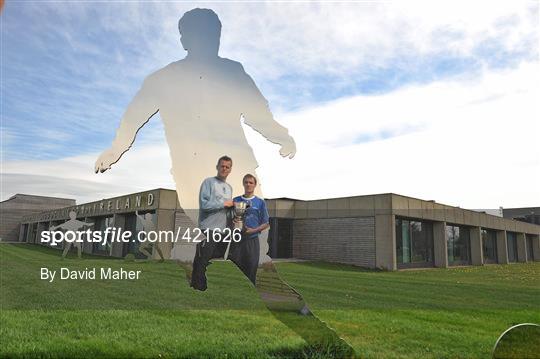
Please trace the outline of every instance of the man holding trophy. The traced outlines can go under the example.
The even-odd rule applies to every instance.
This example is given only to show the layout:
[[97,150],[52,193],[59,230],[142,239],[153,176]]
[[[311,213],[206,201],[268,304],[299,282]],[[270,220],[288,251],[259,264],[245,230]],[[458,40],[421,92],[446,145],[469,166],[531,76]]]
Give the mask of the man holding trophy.
[[[217,176],[206,178],[201,185],[199,193],[199,219],[198,227],[202,230],[209,230],[213,233],[222,231],[229,226],[229,209],[233,206],[232,195],[232,187],[226,181],[227,178],[231,171],[233,162],[231,158],[227,156],[223,156],[218,159],[216,167],[217,171]],[[219,253],[221,248],[223,248],[223,243],[211,240],[212,234],[208,240],[198,243],[193,265],[190,285],[195,289],[203,291],[207,289],[206,268],[208,266],[210,259],[220,257]]]
[[265,202],[264,200],[254,195],[255,188],[257,185],[257,179],[251,174],[246,174],[243,178],[244,195],[233,198],[235,212],[234,223],[234,227],[242,229],[242,238],[240,242],[231,244],[231,259],[251,281],[255,285],[256,281],[256,277],[259,260],[260,247],[259,242],[259,233],[268,228],[269,228],[269,217]]
[[[205,272],[209,261],[213,258],[223,257],[234,262],[255,286],[260,251],[259,238],[259,233],[269,227],[269,217],[264,200],[254,195],[254,191],[257,184],[256,178],[250,174],[245,175],[243,179],[244,195],[236,197],[231,201],[232,189],[226,180],[232,168],[232,159],[227,156],[223,156],[218,160],[216,176],[205,179],[202,183],[199,195],[200,203],[199,228],[215,231],[221,231],[230,225],[234,231],[241,230],[242,238],[240,242],[221,243],[210,240],[198,243],[197,250],[193,263],[193,270],[190,284],[195,289],[206,291],[207,285]],[[228,218],[229,207],[233,210],[233,216],[232,225]]]

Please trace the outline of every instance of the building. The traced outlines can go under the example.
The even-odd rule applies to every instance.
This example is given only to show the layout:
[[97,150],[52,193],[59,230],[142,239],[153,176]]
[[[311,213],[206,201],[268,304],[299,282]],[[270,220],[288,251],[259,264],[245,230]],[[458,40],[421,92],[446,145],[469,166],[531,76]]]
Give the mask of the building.
[[[363,267],[390,270],[420,267],[447,267],[459,265],[479,265],[495,263],[502,264],[540,260],[540,225],[533,224],[409,197],[389,193],[363,196],[307,201],[284,198],[266,200],[272,222],[269,237],[269,255],[274,258],[294,258],[350,264]],[[151,213],[157,230],[176,231],[180,227],[194,227],[178,203],[175,190],[157,189],[151,191],[142,192],[45,212],[25,217],[20,228],[20,241],[36,243],[40,232],[67,220],[70,211],[76,211],[77,217],[94,223],[94,231],[112,226],[136,233],[141,230],[135,211],[140,214]],[[122,257],[129,253],[137,254],[137,242],[115,243],[110,251],[98,243],[85,243],[84,253]],[[160,243],[163,254],[170,256],[173,243]]]
[[525,208],[507,208],[503,209],[503,217],[508,218],[514,219],[516,220],[540,225],[540,207],[527,207]]
[[[540,260],[540,226],[479,212],[389,193],[373,195],[309,201],[282,199],[268,201],[273,229],[270,254],[279,253],[279,245],[289,248],[291,257],[352,264],[365,267],[392,270],[415,267],[446,267],[458,265],[479,265],[493,263],[504,263]],[[283,238],[291,238],[289,243]],[[277,249],[271,246],[277,244]]]
[[[124,231],[131,231],[134,235],[142,230],[141,223],[137,219],[136,212],[140,215],[152,214],[152,220],[155,225],[155,230],[171,230],[180,225],[192,224],[179,205],[175,191],[164,189],[156,189],[149,191],[141,192],[63,208],[47,211],[24,217],[20,226],[19,241],[38,244],[41,232],[47,230],[51,227],[63,223],[69,219],[69,212],[74,211],[77,215],[77,219],[93,223],[92,230],[104,230],[108,227],[120,228]],[[138,243],[134,241],[129,243],[114,243],[112,249],[97,243],[84,242],[83,253],[102,255],[111,255],[117,257],[123,257],[129,253],[138,254]],[[164,256],[169,257],[173,244],[161,243]]]
[[41,196],[21,194],[17,194],[4,201],[0,202],[0,238],[4,241],[17,241],[19,238],[20,224],[24,216],[39,213],[48,210],[62,208],[68,206],[72,206],[76,203],[74,199]]

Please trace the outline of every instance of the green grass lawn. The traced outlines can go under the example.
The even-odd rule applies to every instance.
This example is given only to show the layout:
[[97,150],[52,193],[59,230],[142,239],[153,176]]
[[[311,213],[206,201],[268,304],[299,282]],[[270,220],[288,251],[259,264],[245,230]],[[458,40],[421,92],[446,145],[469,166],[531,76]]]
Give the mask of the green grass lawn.
[[[230,262],[215,262],[209,268],[209,289],[203,293],[188,288],[183,272],[175,263],[136,262],[89,256],[80,260],[73,256],[61,261],[59,251],[32,245],[0,244],[1,315],[0,320],[0,355],[6,357],[199,357],[325,357],[327,353],[316,353],[297,335],[267,311],[248,281]],[[540,323],[540,263],[535,263],[393,272],[368,271],[348,266],[314,263],[277,263],[281,276],[303,294],[313,312],[332,327],[353,346],[360,357],[490,357],[492,348],[500,334],[512,325],[525,322]],[[106,267],[143,270],[138,281],[56,280],[52,283],[40,280],[40,267],[77,269]]]

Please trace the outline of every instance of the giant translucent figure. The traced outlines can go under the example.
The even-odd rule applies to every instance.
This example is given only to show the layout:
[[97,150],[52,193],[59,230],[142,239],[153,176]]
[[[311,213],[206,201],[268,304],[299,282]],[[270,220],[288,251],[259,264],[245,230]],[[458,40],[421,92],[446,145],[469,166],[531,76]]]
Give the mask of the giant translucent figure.
[[[179,22],[182,43],[188,54],[184,59],[172,63],[147,77],[125,113],[111,147],[102,153],[96,162],[95,171],[103,172],[109,169],[131,146],[139,129],[159,110],[163,123],[172,161],[172,171],[180,204],[192,221],[197,224],[198,208],[198,193],[201,183],[214,169],[216,159],[225,154],[234,160],[234,170],[228,179],[235,193],[242,193],[242,176],[247,173],[254,173],[257,165],[253,152],[247,141],[241,126],[241,119],[273,143],[281,144],[280,155],[294,157],[296,144],[286,129],[274,120],[267,103],[250,76],[246,74],[241,64],[218,56],[221,28],[221,24],[213,10],[195,9],[186,13]],[[172,253],[176,258],[187,260],[193,256],[187,248],[182,251],[176,250]],[[269,261],[266,243],[262,251],[261,262]]]
[[[295,143],[286,129],[274,120],[267,103],[252,79],[244,70],[240,63],[218,56],[222,23],[211,9],[195,9],[185,13],[178,23],[183,47],[188,53],[184,59],[172,63],[148,76],[125,113],[111,147],[100,155],[95,165],[95,172],[105,172],[131,147],[137,132],[159,110],[163,123],[172,161],[172,171],[180,204],[193,223],[198,223],[198,196],[200,186],[204,179],[214,172],[216,160],[225,154],[233,159],[233,169],[227,180],[236,195],[243,193],[242,178],[246,173],[254,173],[258,165],[241,126],[241,119],[271,142],[281,145],[280,154],[285,157],[293,158],[296,150]],[[317,324],[311,327],[310,331],[322,332],[325,339],[336,335],[312,316],[300,295],[280,280],[268,256],[267,230],[260,237],[260,257],[256,288],[269,309],[275,314],[284,310],[301,312]],[[173,247],[172,258],[184,262],[192,262],[195,254],[195,244],[183,243]],[[285,323],[306,338],[301,329],[309,327],[305,321],[294,321]],[[265,198],[258,189],[255,195]]]

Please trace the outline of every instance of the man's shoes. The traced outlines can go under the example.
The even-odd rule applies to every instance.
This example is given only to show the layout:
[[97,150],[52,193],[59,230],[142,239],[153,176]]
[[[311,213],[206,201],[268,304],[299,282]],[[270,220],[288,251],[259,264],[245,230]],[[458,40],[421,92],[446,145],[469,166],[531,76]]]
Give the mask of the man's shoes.
[[205,268],[201,268],[201,266],[196,264],[196,266],[193,271],[191,275],[191,279],[190,284],[191,287],[197,290],[204,291],[207,289],[207,279],[205,273]]
[[207,289],[207,281],[204,273],[193,276],[193,263],[187,262],[177,261],[178,265],[184,269],[186,279],[190,286],[191,287],[197,290],[204,291]]
[[200,274],[200,273],[193,276],[192,276],[190,284],[191,287],[197,290],[204,291],[207,289],[207,282],[206,277],[204,273]]
[[190,285],[193,289],[201,291],[205,291],[207,289],[207,285],[205,280],[204,282],[199,281],[192,281],[192,283]]

